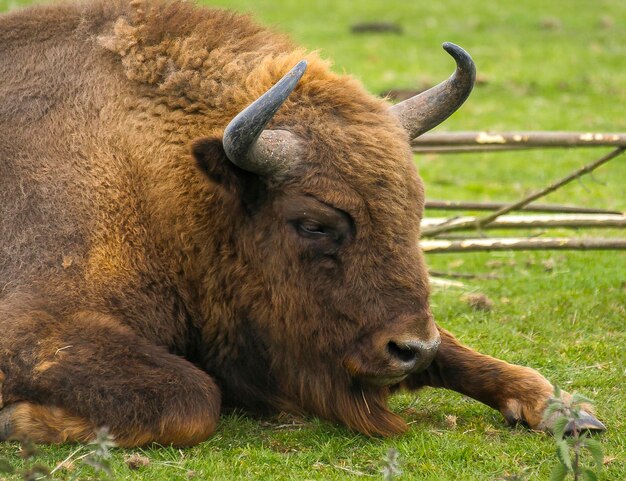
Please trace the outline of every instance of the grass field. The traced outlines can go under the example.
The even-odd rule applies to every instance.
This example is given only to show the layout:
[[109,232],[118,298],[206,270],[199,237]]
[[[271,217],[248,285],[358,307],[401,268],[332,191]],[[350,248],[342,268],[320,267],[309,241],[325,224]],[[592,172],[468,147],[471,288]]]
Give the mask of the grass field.
[[[477,64],[480,82],[467,104],[438,130],[472,130],[477,129],[626,131],[626,3],[622,0],[534,0],[487,2],[476,0],[447,0],[440,2],[321,0],[214,0],[211,4],[253,13],[264,23],[291,34],[297,41],[335,61],[335,70],[357,76],[374,94],[392,88],[418,88],[438,82],[450,75],[454,63],[439,47],[443,41],[454,41],[469,50]],[[391,403],[413,426],[407,435],[390,439],[370,439],[317,419],[252,419],[241,414],[225,415],[216,435],[202,445],[186,450],[159,447],[115,452],[113,462],[116,479],[156,480],[219,479],[290,479],[297,480],[382,479],[383,458],[390,448],[397,449],[403,474],[396,479],[445,480],[547,479],[556,459],[552,437],[520,428],[507,428],[499,414],[480,404],[452,392],[425,389],[420,395],[397,395]],[[600,438],[605,450],[606,462],[600,480],[626,480],[626,255],[622,252],[544,253],[430,255],[427,262],[437,270],[499,274],[498,280],[466,280],[466,289],[435,290],[432,308],[439,323],[482,352],[536,368],[565,390],[581,392],[595,399],[598,414],[610,430]],[[600,155],[601,150],[581,150],[447,156],[415,157],[427,186],[427,197],[436,199],[514,200]],[[626,210],[626,156],[621,156],[583,180],[549,196],[547,200]],[[387,21],[401,24],[404,34],[350,34],[350,25],[365,21]],[[53,467],[75,450],[77,446],[43,447],[38,460]],[[467,292],[482,292],[495,302],[491,312],[473,311],[460,297]],[[150,464],[133,472],[123,459],[134,452],[148,457]],[[2,444],[0,455],[20,465],[16,444]],[[60,469],[52,479],[71,479],[72,470]],[[0,0],[0,10],[26,3]],[[591,235],[618,235],[616,231],[595,232]]]

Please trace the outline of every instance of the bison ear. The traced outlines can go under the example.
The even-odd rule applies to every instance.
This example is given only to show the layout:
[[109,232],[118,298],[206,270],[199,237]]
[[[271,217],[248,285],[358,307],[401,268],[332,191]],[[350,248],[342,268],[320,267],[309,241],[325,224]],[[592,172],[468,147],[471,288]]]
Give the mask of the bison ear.
[[210,180],[237,197],[247,206],[252,206],[261,202],[264,197],[265,187],[259,176],[240,168],[231,162],[225,152],[221,138],[203,138],[194,142],[192,146],[192,153],[196,161],[197,166]]

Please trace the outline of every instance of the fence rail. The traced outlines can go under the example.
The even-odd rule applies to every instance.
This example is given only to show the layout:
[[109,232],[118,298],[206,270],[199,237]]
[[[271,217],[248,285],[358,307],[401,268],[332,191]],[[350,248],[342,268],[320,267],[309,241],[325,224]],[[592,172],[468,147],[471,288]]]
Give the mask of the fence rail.
[[552,148],[597,147],[607,146],[618,147],[626,147],[626,133],[559,132],[534,131],[522,132],[499,132],[480,131],[472,132],[427,133],[411,141],[413,152],[426,153],[492,152],[544,148]]
[[[499,152],[543,148],[565,148],[613,147],[610,152],[543,188],[512,203],[492,202],[465,202],[450,200],[426,201],[427,214],[430,210],[479,211],[490,212],[481,216],[426,217],[422,222],[422,248],[427,252],[469,252],[494,250],[601,249],[621,250],[626,248],[626,238],[544,238],[534,235],[527,238],[485,238],[483,231],[490,229],[500,229],[603,228],[626,229],[626,214],[609,209],[534,203],[539,199],[620,156],[626,151],[626,133],[550,132],[541,131],[527,132],[459,132],[426,134],[412,141],[413,152],[431,153]],[[450,232],[475,231],[461,238],[457,235],[454,239],[449,238]],[[529,215],[528,212],[549,212],[551,215]]]

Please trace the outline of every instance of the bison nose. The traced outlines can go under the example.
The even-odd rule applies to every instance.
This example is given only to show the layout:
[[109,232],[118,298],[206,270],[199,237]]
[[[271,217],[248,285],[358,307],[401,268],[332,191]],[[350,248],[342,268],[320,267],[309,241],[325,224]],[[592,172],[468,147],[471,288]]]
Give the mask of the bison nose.
[[396,369],[405,373],[408,373],[424,369],[432,362],[440,344],[440,338],[438,337],[429,341],[424,341],[417,339],[390,340],[387,344],[387,353],[390,364]]

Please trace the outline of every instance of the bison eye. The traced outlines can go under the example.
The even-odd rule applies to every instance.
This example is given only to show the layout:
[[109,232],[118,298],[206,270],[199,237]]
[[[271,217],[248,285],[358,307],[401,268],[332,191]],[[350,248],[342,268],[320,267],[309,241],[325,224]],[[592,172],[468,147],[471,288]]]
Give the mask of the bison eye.
[[304,221],[296,224],[296,228],[299,235],[309,239],[336,238],[336,236],[333,230],[323,225],[316,222],[310,221]]

